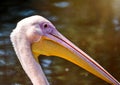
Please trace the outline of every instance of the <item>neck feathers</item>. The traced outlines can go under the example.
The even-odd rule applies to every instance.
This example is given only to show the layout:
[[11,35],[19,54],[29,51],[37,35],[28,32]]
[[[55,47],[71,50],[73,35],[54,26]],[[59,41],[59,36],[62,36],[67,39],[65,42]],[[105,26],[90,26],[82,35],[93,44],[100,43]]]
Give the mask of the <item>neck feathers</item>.
[[19,32],[15,29],[11,34],[10,37],[14,48],[18,58],[24,70],[30,79],[32,81],[33,85],[49,85],[47,80],[43,72],[41,66],[37,63],[39,62],[36,62],[33,56],[31,49],[31,44],[27,39],[24,34],[21,33],[23,32]]

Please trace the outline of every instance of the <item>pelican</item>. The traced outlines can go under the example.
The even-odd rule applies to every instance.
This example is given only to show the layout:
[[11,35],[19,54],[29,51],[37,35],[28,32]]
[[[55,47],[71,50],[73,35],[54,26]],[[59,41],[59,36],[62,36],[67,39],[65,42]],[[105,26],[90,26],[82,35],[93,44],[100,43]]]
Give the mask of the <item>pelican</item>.
[[26,73],[30,79],[33,84],[34,85],[49,85],[49,83],[46,78],[41,67],[38,62],[38,57],[39,55],[43,55],[52,56],[52,55],[60,57],[65,59],[79,66],[98,77],[112,85],[120,85],[120,83],[110,74],[101,66],[94,60],[84,52],[72,43],[66,38],[56,30],[55,26],[49,21],[43,17],[38,15],[35,15],[24,19],[19,22],[18,23],[16,27],[13,31],[10,36],[14,49],[23,68]]

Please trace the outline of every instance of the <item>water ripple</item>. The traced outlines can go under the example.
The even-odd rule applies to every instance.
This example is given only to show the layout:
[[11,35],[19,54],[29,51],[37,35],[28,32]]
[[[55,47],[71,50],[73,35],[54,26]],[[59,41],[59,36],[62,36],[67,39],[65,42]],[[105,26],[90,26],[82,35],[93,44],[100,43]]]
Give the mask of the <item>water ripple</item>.
[[60,2],[54,3],[54,6],[61,8],[64,8],[69,6],[71,4],[68,2],[62,1],[64,2]]

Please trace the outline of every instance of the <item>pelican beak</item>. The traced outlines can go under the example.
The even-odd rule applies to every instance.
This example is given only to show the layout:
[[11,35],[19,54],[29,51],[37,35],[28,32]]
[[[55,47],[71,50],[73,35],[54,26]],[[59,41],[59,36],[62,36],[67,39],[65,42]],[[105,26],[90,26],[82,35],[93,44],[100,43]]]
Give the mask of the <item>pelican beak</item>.
[[36,60],[40,54],[46,55],[49,56],[57,56],[65,59],[79,66],[93,74],[102,79],[111,84],[119,85],[119,82],[111,75],[101,66],[89,56],[87,54],[77,47],[62,35],[57,31],[56,32],[50,33],[44,36],[43,35],[39,41],[32,44],[32,50],[34,57],[35,55]]

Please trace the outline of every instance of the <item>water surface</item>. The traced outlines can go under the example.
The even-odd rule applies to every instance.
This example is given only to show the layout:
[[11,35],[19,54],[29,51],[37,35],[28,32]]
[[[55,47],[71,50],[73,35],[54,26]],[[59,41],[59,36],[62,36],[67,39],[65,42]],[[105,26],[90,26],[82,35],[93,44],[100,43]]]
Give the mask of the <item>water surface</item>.
[[[5,0],[7,1],[2,1],[0,4],[1,5],[0,12],[1,10],[0,17],[0,85],[32,85],[32,83],[24,72],[16,56],[10,41],[9,36],[12,31],[15,27],[17,22],[22,19],[29,16],[37,14],[43,16],[51,21],[61,33],[74,43],[80,48],[87,53],[94,59],[98,62],[114,76],[119,82],[120,80],[120,27],[120,13],[119,8],[120,10],[119,0],[83,0],[73,0],[75,1],[67,0],[20,0],[22,1],[14,0]],[[107,83],[96,77],[91,74],[90,73],[67,61],[56,57],[49,57],[41,55],[39,59],[42,67],[51,85],[108,85]]]

